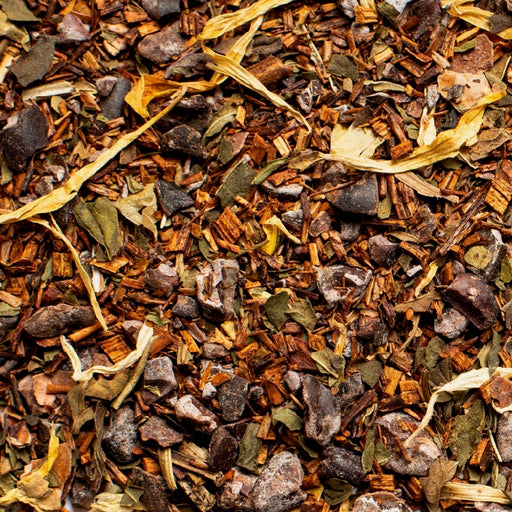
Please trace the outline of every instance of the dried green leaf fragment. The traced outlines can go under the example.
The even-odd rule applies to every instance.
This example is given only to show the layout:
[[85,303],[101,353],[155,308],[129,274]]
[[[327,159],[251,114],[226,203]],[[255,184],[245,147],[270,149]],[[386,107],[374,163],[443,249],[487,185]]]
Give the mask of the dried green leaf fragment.
[[311,331],[315,328],[317,321],[316,313],[308,298],[304,298],[304,299],[294,302],[288,307],[287,313],[291,318],[304,327],[309,331]]
[[344,371],[345,365],[345,360],[342,356],[335,354],[331,349],[327,348],[322,350],[312,353],[311,357],[316,363],[318,367],[320,372],[325,374],[329,374],[336,378],[342,377]]
[[223,208],[234,204],[234,198],[238,195],[245,197],[249,192],[256,174],[250,165],[246,161],[242,160],[241,162],[234,166],[232,170],[225,177],[222,184],[217,191],[216,195],[220,198],[221,204]]
[[381,362],[377,360],[373,360],[358,364],[358,367],[361,372],[361,377],[363,382],[372,388],[378,383],[383,366]]
[[117,211],[113,203],[104,197],[100,197],[93,203],[79,202],[74,209],[74,214],[78,224],[90,234],[105,250],[108,258],[111,259],[121,250],[122,243],[119,226]]
[[287,321],[288,317],[288,308],[289,294],[285,291],[281,291],[268,299],[265,304],[265,312],[268,318],[272,324],[276,329],[280,329],[285,322]]
[[375,454],[375,450],[376,446],[375,441],[375,432],[373,429],[369,429],[366,434],[365,446],[363,452],[361,460],[363,470],[366,474],[371,471]]
[[290,407],[284,406],[286,407],[278,407],[272,409],[272,422],[275,426],[278,422],[283,424],[291,431],[298,431],[302,430],[303,426],[303,421],[295,410]]
[[237,465],[251,472],[258,474],[261,471],[256,460],[263,441],[256,437],[260,426],[256,423],[250,423],[247,428],[239,447],[239,456],[237,461]]
[[353,57],[345,55],[339,54],[334,54],[328,66],[328,72],[342,78],[349,78],[355,82],[359,79],[359,74],[357,65]]
[[474,403],[472,407],[468,410],[466,414],[462,414],[456,417],[448,441],[448,445],[454,453],[461,467],[463,467],[474,452],[482,437],[482,431],[485,420],[485,410],[483,402],[480,400]]

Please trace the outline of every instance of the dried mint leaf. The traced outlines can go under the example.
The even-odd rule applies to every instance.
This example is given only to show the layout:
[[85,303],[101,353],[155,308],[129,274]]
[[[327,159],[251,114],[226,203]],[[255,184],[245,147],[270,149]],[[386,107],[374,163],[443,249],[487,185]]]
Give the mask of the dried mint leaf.
[[433,370],[438,364],[441,359],[439,355],[440,352],[445,349],[446,346],[443,340],[439,337],[435,335],[429,342],[426,348],[425,353],[425,357],[423,365],[428,370]]
[[114,203],[117,208],[123,216],[137,226],[142,226],[152,232],[156,240],[157,235],[156,222],[156,218],[154,215],[157,209],[157,202],[154,188],[154,184],[147,184],[143,190],[135,194],[131,194],[127,197],[119,199]]
[[454,425],[450,433],[448,441],[448,445],[454,453],[460,466],[463,467],[474,452],[482,438],[482,431],[485,420],[485,409],[482,401],[478,399],[466,413],[457,416],[454,421]]
[[224,127],[235,120],[237,112],[237,107],[231,105],[227,105],[220,109],[213,117],[212,121],[209,126],[204,136],[205,137],[211,137],[221,132]]
[[7,16],[4,12],[0,11],[0,36],[4,36],[10,39],[23,45],[25,45],[30,42],[30,36],[25,28],[18,28],[15,24],[8,21]]
[[388,194],[380,201],[379,201],[377,213],[378,218],[381,219],[386,219],[390,217],[392,209],[392,203],[391,198],[389,194]]
[[285,322],[287,321],[288,317],[288,306],[289,294],[285,291],[281,291],[268,299],[265,304],[265,311],[268,318],[272,324],[276,329],[280,329]]
[[510,261],[507,255],[506,254],[502,261],[501,265],[500,278],[503,282],[507,284],[511,282],[512,280],[512,266]]
[[316,313],[310,302],[308,298],[306,298],[293,303],[292,307],[288,307],[287,313],[291,318],[304,327],[309,331],[311,331],[315,328],[317,321]]
[[272,422],[274,425],[279,422],[283,424],[291,431],[298,431],[302,430],[303,426],[303,421],[295,410],[290,407],[280,407],[272,409]]
[[358,367],[361,372],[361,377],[363,382],[372,388],[378,383],[383,366],[380,362],[376,360],[365,362],[358,365]]
[[234,198],[238,195],[244,197],[249,193],[253,181],[257,173],[245,162],[243,161],[235,166],[226,176],[222,184],[217,191],[216,195],[220,198],[221,204],[223,208],[234,204]]
[[14,317],[20,314],[21,308],[19,307],[13,307],[8,304],[4,302],[0,302],[0,317]]
[[337,378],[341,377],[343,374],[345,366],[345,360],[342,356],[335,354],[331,349],[327,348],[320,351],[313,352],[311,356],[314,361],[315,361],[320,372],[325,374],[329,374]]
[[359,79],[359,74],[357,65],[353,57],[339,54],[334,54],[328,66],[328,72],[342,78],[349,78],[355,82]]
[[375,446],[374,457],[380,465],[383,465],[387,463],[391,459],[391,455],[383,443],[380,439],[377,439],[376,443],[375,441]]
[[260,171],[253,180],[252,183],[254,185],[258,185],[262,183],[275,171],[282,167],[287,160],[287,158],[281,158],[272,161],[267,164],[265,168]]
[[375,453],[375,432],[373,429],[369,429],[366,434],[365,446],[362,455],[361,461],[364,473],[367,473],[371,471],[373,464],[374,457]]
[[92,381],[87,388],[86,392],[86,396],[111,401],[117,397],[125,387],[130,377],[130,372],[128,370],[117,373],[112,379],[99,378]]
[[258,423],[249,423],[239,447],[239,456],[237,460],[237,465],[254,473],[259,473],[259,467],[256,461],[262,442],[257,436],[260,426]]
[[334,479],[330,479],[327,483],[328,487],[324,489],[323,497],[328,504],[332,506],[338,505],[347,499],[351,495],[353,491],[353,487],[348,483],[342,480]]
[[476,47],[476,39],[472,39],[472,40],[466,42],[459,46],[455,46],[454,48],[454,52],[457,53],[464,53]]
[[512,16],[504,14],[494,14],[489,17],[490,29],[491,33],[496,34],[505,30],[512,27]]
[[90,234],[105,250],[109,259],[111,259],[120,251],[122,244],[117,211],[113,204],[106,197],[100,197],[93,203],[79,202],[74,209],[74,214],[78,224]]
[[220,144],[217,158],[222,164],[226,164],[233,159],[233,151],[234,147],[233,144],[225,139],[223,139]]

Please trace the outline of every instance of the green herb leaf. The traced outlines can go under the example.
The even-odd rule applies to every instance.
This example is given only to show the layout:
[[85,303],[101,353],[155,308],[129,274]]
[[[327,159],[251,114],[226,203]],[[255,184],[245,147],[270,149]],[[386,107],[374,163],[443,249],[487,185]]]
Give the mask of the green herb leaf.
[[285,406],[285,407],[272,408],[272,422],[274,425],[279,422],[283,424],[291,431],[300,431],[303,426],[303,421],[294,409]]
[[7,317],[14,317],[20,314],[21,308],[19,307],[13,307],[8,304],[4,302],[0,302],[0,316]]
[[287,313],[294,320],[300,324],[304,327],[309,331],[311,331],[315,328],[317,321],[316,313],[311,304],[308,298],[306,298],[293,303],[291,307],[288,308]]
[[374,457],[381,466],[387,463],[391,458],[390,452],[389,452],[380,439],[377,439],[376,443],[375,441],[375,446]]
[[345,55],[340,54],[336,54],[332,56],[332,57],[330,62],[328,66],[328,72],[342,78],[349,78],[355,82],[359,79],[359,74],[357,65],[353,57]]
[[347,499],[351,495],[353,491],[353,487],[348,483],[344,481],[336,479],[331,479],[327,482],[329,486],[325,488],[323,493],[323,497],[328,504],[334,506],[338,505]]
[[279,330],[288,318],[288,306],[289,294],[285,291],[281,291],[268,299],[265,304],[265,311],[268,318],[274,327]]
[[50,67],[55,51],[55,47],[57,39],[55,36],[46,36],[44,35],[33,45],[27,54],[20,56],[10,68],[16,77],[21,85],[25,87],[44,77]]
[[240,444],[239,451],[239,456],[237,461],[237,465],[251,472],[258,474],[260,469],[256,461],[257,456],[263,442],[257,437],[260,425],[256,423],[250,423],[247,427],[245,434]]
[[366,434],[365,448],[364,448],[361,460],[363,470],[366,474],[371,471],[373,465],[373,461],[375,453],[375,432],[373,429],[369,429]]
[[238,195],[245,197],[249,192],[256,174],[254,170],[245,161],[241,161],[227,174],[222,184],[217,191],[216,196],[220,198],[222,207],[224,208],[234,204],[234,198]]
[[363,382],[372,388],[378,383],[383,366],[378,360],[373,360],[371,361],[365,362],[358,365],[358,367],[361,372],[361,377]]
[[120,235],[117,211],[113,204],[106,198],[100,197],[93,203],[88,203],[80,202],[74,209],[74,213],[78,224],[84,229],[104,248],[109,259],[112,259],[119,251],[122,245],[122,241]]
[[482,401],[478,399],[467,412],[456,417],[448,441],[448,445],[454,453],[461,467],[463,467],[474,452],[479,443],[482,438],[482,430],[484,426],[485,418],[485,409]]
[[268,163],[266,167],[259,172],[253,180],[252,183],[254,185],[258,185],[262,183],[275,171],[281,167],[287,162],[287,158],[281,158],[272,161]]
[[486,268],[488,264],[492,261],[492,253],[484,246],[473,246],[464,254],[464,260],[470,265],[478,269],[482,269]]
[[311,356],[316,363],[318,368],[321,373],[332,375],[333,377],[340,378],[343,374],[345,366],[345,360],[343,357],[335,354],[331,349],[327,348],[320,351],[313,352]]
[[226,105],[217,112],[214,116],[204,136],[205,137],[211,137],[221,132],[224,127],[235,120],[237,111],[237,107],[230,105]]
[[41,20],[35,16],[22,0],[2,0],[1,6],[3,11],[7,15],[8,19],[12,21],[25,22],[36,22]]

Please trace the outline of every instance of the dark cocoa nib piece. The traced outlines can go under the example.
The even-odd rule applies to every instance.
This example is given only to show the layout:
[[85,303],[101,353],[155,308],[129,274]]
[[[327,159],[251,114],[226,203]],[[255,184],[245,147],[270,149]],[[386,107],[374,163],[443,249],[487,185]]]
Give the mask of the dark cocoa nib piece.
[[326,445],[339,430],[341,426],[341,419],[339,403],[327,387],[320,383],[318,379],[311,375],[305,375],[302,377],[303,395],[304,402],[306,409],[305,436],[314,440],[321,445]]
[[178,400],[175,407],[176,416],[179,421],[183,420],[187,422],[196,430],[205,434],[211,435],[216,430],[220,424],[220,422],[216,415],[205,407],[204,405],[191,395],[185,395]]
[[[157,358],[151,359],[146,365],[143,378],[143,397],[146,404],[150,404],[166,396],[178,387],[173,368],[173,364],[171,358],[167,356],[163,356]],[[158,394],[151,392],[152,388],[158,390]]]
[[251,492],[257,479],[255,475],[245,473],[236,468],[232,469],[234,473],[231,479],[225,483],[220,499],[220,504],[221,510],[231,510],[243,512],[252,512],[251,499],[250,501]]
[[390,241],[382,235],[377,235],[372,237],[368,240],[370,257],[374,261],[378,264],[389,268],[396,262],[399,251],[399,244]]
[[75,306],[64,304],[43,307],[27,320],[23,326],[24,330],[33,337],[42,338],[52,337],[65,334],[72,330],[82,328],[94,324],[96,320],[93,309],[87,306]]
[[200,132],[190,126],[184,124],[175,127],[165,133],[162,143],[162,147],[165,151],[172,152],[179,152],[197,158],[201,159],[205,158],[205,152],[202,143],[202,136]]
[[168,217],[172,216],[177,211],[194,205],[194,200],[184,191],[179,187],[173,183],[165,180],[158,180],[155,189],[160,205]]
[[469,321],[465,315],[453,308],[449,308],[444,310],[439,320],[437,319],[434,320],[434,329],[436,333],[448,339],[455,339],[466,329],[469,324]]
[[499,418],[497,426],[496,437],[497,446],[502,459],[504,463],[512,462],[512,412],[504,412]]
[[71,502],[75,508],[75,510],[82,509],[89,510],[95,498],[95,493],[91,486],[75,478],[70,494],[71,498]]
[[179,284],[179,279],[176,268],[163,263],[156,268],[147,269],[144,275],[144,281],[147,286],[156,289],[165,289],[170,296],[175,286]]
[[72,13],[69,13],[64,16],[58,28],[58,38],[57,40],[59,44],[65,44],[80,43],[88,40],[90,32],[90,26],[86,25],[78,16]]
[[236,421],[242,416],[245,406],[245,402],[248,390],[248,382],[244,379],[235,375],[232,379],[219,386],[218,391],[218,400],[222,410],[222,416],[225,421],[230,422]]
[[159,19],[167,15],[180,12],[180,0],[142,0],[141,4],[144,9],[151,17],[155,19]]
[[328,446],[322,453],[321,457],[322,461],[319,468],[319,475],[326,480],[334,478],[345,480],[354,485],[358,484],[364,477],[364,473],[360,456],[353,452],[344,448],[336,446]]
[[141,56],[156,64],[163,64],[171,61],[173,57],[180,55],[185,48],[186,41],[179,32],[179,21],[157,32],[148,35],[138,44],[137,49]]
[[110,425],[102,441],[103,447],[107,454],[120,464],[125,464],[133,461],[136,457],[133,452],[139,444],[134,412],[129,406],[125,406],[114,413],[111,419]]
[[464,273],[456,276],[452,283],[444,292],[444,296],[449,303],[456,309],[465,315],[472,324],[480,330],[484,330],[492,326],[497,318],[499,312],[499,308],[492,290],[488,284],[479,277],[469,273]]
[[36,151],[44,148],[48,143],[47,133],[48,129],[48,123],[44,115],[37,106],[33,105],[21,111],[17,115],[17,120],[13,125],[3,129],[0,133],[0,149],[2,150],[4,158],[10,168],[15,171],[24,171],[28,159],[34,155]]
[[327,193],[326,197],[329,202],[340,211],[355,214],[372,216],[376,215],[378,206],[378,188],[377,179],[374,174],[370,174],[348,187]]
[[143,441],[154,441],[161,447],[166,448],[179,443],[184,440],[184,435],[170,427],[167,421],[162,418],[155,416],[151,416],[143,425],[139,427],[139,432],[140,436]]
[[401,499],[396,495],[390,492],[384,491],[378,491],[380,492],[368,493],[361,496],[354,502],[352,512],[412,512],[412,509]]
[[428,30],[436,24],[441,16],[441,11],[440,2],[437,0],[418,0],[408,4],[404,11],[395,21],[400,28],[404,26],[406,27],[410,22],[414,23],[414,28],[410,33],[415,40],[420,38]]
[[364,292],[372,276],[372,272],[358,268],[344,265],[337,265],[329,267],[316,268],[318,286],[319,290],[327,302],[332,305],[338,302],[342,302],[349,298],[352,300],[359,298]]
[[251,493],[252,508],[254,512],[285,512],[297,506],[306,499],[307,495],[301,488],[301,486],[304,475],[300,462],[297,456],[289,452],[285,451],[273,456],[267,466],[258,478]]
[[239,270],[239,266],[236,260],[218,259],[213,261],[211,265],[207,265],[196,277],[197,287],[197,298],[207,318],[216,321],[221,321],[231,319],[235,317],[234,302]]
[[[407,414],[399,412],[398,413],[392,412],[379,417],[375,422],[375,426],[379,429],[390,455],[390,460],[383,466],[401,475],[408,475],[423,476],[427,475],[432,463],[442,455],[441,451],[434,441],[429,433],[423,431],[412,440],[406,448],[403,445],[413,431],[418,428],[420,423]],[[405,457],[401,454],[406,453]]]
[[232,468],[235,464],[238,457],[238,440],[232,435],[227,427],[221,425],[212,436],[209,447],[209,463],[212,469],[219,471],[226,471]]
[[362,381],[361,373],[358,372],[351,375],[342,382],[340,386],[339,395],[339,404],[342,409],[353,402],[352,401],[362,395],[365,391],[365,387]]
[[115,119],[123,116],[123,111],[125,103],[124,99],[132,87],[131,82],[123,78],[118,78],[110,93],[105,99],[100,102],[100,107],[104,116],[108,119]]
[[[202,133],[208,128],[212,117],[212,108],[203,95],[197,94],[182,99],[171,112],[158,121],[157,125],[162,132],[166,132],[179,125],[187,125]],[[193,54],[192,57],[198,54]]]
[[184,295],[178,295],[176,302],[172,309],[173,313],[178,316],[184,318],[191,319],[196,318],[200,316],[199,306],[197,301],[192,297]]
[[169,506],[170,494],[167,488],[166,482],[162,476],[152,474],[139,467],[135,467],[132,472],[131,479],[136,486],[141,487],[145,491],[142,497],[142,501],[146,506],[147,510],[153,512],[169,512]]

